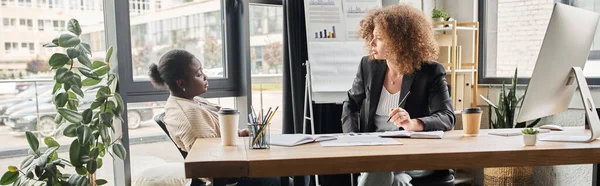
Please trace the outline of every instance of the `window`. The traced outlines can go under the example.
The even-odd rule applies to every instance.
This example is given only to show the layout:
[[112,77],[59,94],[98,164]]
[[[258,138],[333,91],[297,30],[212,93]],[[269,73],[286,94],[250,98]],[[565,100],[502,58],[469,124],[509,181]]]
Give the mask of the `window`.
[[44,20],[38,20],[38,31],[44,31]]
[[[482,23],[482,39],[485,44],[481,61],[485,63],[485,69],[481,69],[484,76],[482,80],[486,83],[501,83],[501,81],[495,81],[494,78],[508,78],[514,74],[515,67],[519,69],[519,77],[530,77],[533,71],[552,11],[554,2],[558,2],[598,12],[600,12],[600,0],[557,0],[553,1],[497,0],[492,0],[488,1],[478,1],[483,7],[484,12]],[[598,29],[584,73],[587,78],[600,78],[600,58],[600,29]]]
[[27,29],[29,30],[33,30],[33,20],[31,19],[27,19]]
[[[62,18],[78,17],[84,34],[93,30],[87,26],[103,21],[102,12],[54,10],[48,8],[48,0],[0,0],[2,7],[0,7],[0,64],[0,79],[7,81],[19,79],[20,82],[0,82],[0,116],[0,137],[3,141],[0,150],[0,165],[4,166],[11,165],[18,165],[26,153],[16,154],[12,158],[7,156],[7,148],[14,149],[28,149],[27,139],[23,138],[24,131],[30,131],[40,136],[41,141],[45,135],[53,135],[57,126],[50,118],[55,116],[48,113],[57,113],[51,102],[52,97],[50,93],[53,83],[45,81],[37,81],[39,102],[34,102],[35,92],[35,82],[22,82],[23,80],[40,79],[52,80],[54,74],[51,71],[48,62],[54,52],[66,53],[63,48],[42,48],[42,45],[50,42],[61,34],[66,33],[67,20]],[[74,139],[65,137],[57,137],[57,141],[64,147]],[[106,178],[106,172],[113,174],[112,167],[105,167],[98,177]],[[53,7],[60,6],[56,4],[67,1],[50,0]],[[108,159],[104,159],[105,166],[113,163]],[[103,25],[95,27],[96,31],[104,29]],[[102,53],[94,53],[94,57],[105,55]],[[75,171],[69,170],[63,173],[71,174]],[[5,5],[16,8],[5,9]],[[68,158],[68,153],[65,157],[61,151],[61,157]],[[93,0],[100,4],[103,1]],[[45,147],[42,140],[41,147]],[[123,184],[110,184],[114,185],[125,185]]]
[[8,18],[3,18],[3,26],[5,27],[9,27],[10,25],[10,19]]
[[[283,59],[283,37],[282,33],[283,29],[283,8],[279,6],[250,5],[250,54],[252,85],[252,98],[251,103],[256,110],[262,108],[266,111],[270,108],[274,109],[278,106],[281,107],[283,99],[282,81]],[[279,109],[271,122],[271,132],[275,134],[282,132],[282,108]]]
[[[152,63],[158,62],[163,54],[172,49],[184,49],[192,53],[203,63],[206,73],[212,78],[222,78],[226,77],[223,57],[223,49],[221,17],[220,5],[214,1],[195,2],[171,4],[166,8],[161,9],[162,14],[156,14],[152,13],[140,14],[144,9],[142,5],[146,4],[150,7],[147,0],[133,0],[129,2],[132,7],[131,23],[136,23],[131,25],[132,62],[133,78],[136,81],[148,81],[148,66]],[[165,16],[167,15],[178,15],[176,16]],[[192,10],[202,10],[200,11],[190,11]]]

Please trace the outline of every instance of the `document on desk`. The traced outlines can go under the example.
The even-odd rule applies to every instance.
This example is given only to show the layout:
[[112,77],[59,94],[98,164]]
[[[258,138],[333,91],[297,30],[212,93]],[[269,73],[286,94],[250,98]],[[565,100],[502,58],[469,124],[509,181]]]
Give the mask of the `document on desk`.
[[378,136],[385,137],[398,137],[403,138],[401,137],[408,138],[412,138],[431,139],[442,139],[445,132],[441,131],[437,131],[419,132],[397,131],[387,131],[382,134]]
[[322,142],[320,144],[324,147],[333,147],[356,146],[371,146],[392,145],[401,145],[403,144],[391,138],[382,138],[377,135],[355,135],[351,136],[349,135],[345,135],[343,136],[339,136],[337,140]]

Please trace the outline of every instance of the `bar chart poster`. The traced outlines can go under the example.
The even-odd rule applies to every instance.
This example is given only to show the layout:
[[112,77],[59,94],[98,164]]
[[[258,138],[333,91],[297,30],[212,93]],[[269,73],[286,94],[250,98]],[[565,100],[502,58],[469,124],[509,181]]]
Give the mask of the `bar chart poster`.
[[306,9],[307,31],[307,39],[311,41],[341,41],[345,40],[345,30],[343,14],[342,4],[341,0],[305,0]]
[[348,41],[353,41],[361,40],[359,33],[360,26],[360,22],[369,11],[373,9],[380,8],[381,6],[381,0],[344,0],[344,13],[346,20],[346,35]]

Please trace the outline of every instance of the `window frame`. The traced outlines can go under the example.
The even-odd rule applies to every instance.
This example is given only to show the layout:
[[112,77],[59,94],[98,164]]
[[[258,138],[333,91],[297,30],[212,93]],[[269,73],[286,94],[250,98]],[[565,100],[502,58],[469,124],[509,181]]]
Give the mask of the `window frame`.
[[[487,46],[488,42],[487,33],[488,4],[489,0],[478,0],[478,17],[480,25],[479,38],[480,38],[479,49],[480,53],[478,61],[479,65],[478,74],[478,82],[480,85],[495,84],[510,83],[511,78],[505,77],[487,77],[487,59],[488,53]],[[600,77],[586,77],[587,84],[591,86],[600,86]],[[588,60],[600,60],[600,50],[590,50]],[[520,77],[516,80],[518,84],[528,84],[530,79],[531,78]],[[566,0],[555,0],[555,2],[562,3],[566,2]]]

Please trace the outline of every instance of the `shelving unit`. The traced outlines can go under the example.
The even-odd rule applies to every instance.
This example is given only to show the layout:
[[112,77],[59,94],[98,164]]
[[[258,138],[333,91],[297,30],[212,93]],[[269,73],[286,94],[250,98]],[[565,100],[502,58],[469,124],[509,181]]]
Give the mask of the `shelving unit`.
[[[433,24],[433,28],[436,38],[444,38],[443,41],[437,40],[441,47],[450,47],[449,55],[449,60],[442,63],[446,69],[447,77],[449,76],[450,92],[452,98],[452,102],[455,107],[455,113],[459,114],[462,109],[468,107],[476,107],[477,105],[478,68],[479,30],[479,22],[459,22],[455,20],[454,21],[434,22]],[[468,32],[473,32],[473,43],[459,43],[458,35],[459,31]],[[466,103],[461,99],[469,90],[471,98],[470,103]],[[460,46],[465,46],[470,44],[473,48],[472,52],[466,52],[462,50]],[[462,57],[463,53],[467,53],[473,61],[462,61]],[[465,78],[461,81],[457,80],[458,75],[466,76],[470,76],[470,78]],[[464,79],[472,80],[472,83],[466,83]],[[464,90],[457,90],[464,86]],[[457,92],[463,94],[457,96]],[[463,84],[460,87],[457,83]],[[440,58],[444,57],[448,57],[448,56],[440,56]],[[441,24],[444,26],[440,28]]]

